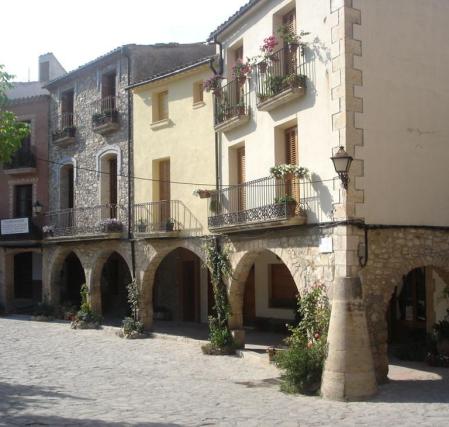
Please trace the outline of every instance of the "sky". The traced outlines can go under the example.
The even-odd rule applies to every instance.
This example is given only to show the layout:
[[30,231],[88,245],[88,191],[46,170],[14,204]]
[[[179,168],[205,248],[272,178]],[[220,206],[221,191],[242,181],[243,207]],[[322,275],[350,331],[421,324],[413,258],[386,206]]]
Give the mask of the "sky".
[[14,81],[38,80],[38,55],[52,51],[68,72],[69,71],[119,46],[130,43],[143,44],[178,42],[183,43],[205,41],[210,33],[248,1],[246,0],[159,0],[13,0],[1,2],[0,11],[1,16],[0,33],[0,64],[4,64],[6,72],[15,75]]

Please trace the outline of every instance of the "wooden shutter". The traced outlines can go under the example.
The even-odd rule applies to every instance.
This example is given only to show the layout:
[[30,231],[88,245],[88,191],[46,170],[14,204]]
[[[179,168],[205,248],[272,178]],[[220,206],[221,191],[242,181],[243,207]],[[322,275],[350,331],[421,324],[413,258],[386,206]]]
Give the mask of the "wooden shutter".
[[[298,147],[297,126],[295,126],[285,130],[285,142],[286,164],[298,165]],[[288,178],[285,182],[286,189],[285,194],[292,196],[298,203],[300,200],[300,196],[299,185],[297,179]]]
[[168,91],[164,91],[158,94],[158,109],[159,115],[158,120],[163,120],[168,119]]
[[287,27],[290,31],[296,34],[296,9],[293,9],[282,17],[282,21],[283,25]]
[[[287,46],[284,46],[285,58],[284,67],[284,71],[286,75],[288,75],[296,72],[297,56],[297,52],[290,52],[287,48]],[[296,10],[294,9],[283,16],[282,21],[283,25],[287,27],[289,31],[296,34],[297,33],[296,24]]]
[[298,292],[293,277],[285,264],[271,264],[270,267],[271,272],[270,291],[270,307],[295,308],[296,306],[296,295]]
[[[245,183],[246,179],[246,170],[245,151],[245,147],[240,147],[242,148],[237,149],[237,184],[241,184]],[[238,186],[238,210],[240,211],[244,210],[246,205],[245,200],[246,199],[245,194],[245,190],[244,186]]]
[[159,162],[159,200],[161,201],[159,213],[160,217],[160,226],[163,230],[167,221],[171,216],[170,215],[170,160],[164,160]]

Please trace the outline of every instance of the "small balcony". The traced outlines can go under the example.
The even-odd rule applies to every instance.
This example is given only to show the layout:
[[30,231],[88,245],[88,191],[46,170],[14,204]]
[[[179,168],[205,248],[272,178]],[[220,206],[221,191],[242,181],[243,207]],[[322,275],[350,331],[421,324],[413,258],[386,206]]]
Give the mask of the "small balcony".
[[94,132],[104,135],[114,132],[120,128],[119,121],[119,114],[117,108],[118,98],[114,96],[109,96],[100,99],[96,101],[92,104],[93,109],[92,118],[92,128]]
[[204,234],[202,225],[182,201],[176,200],[169,201],[161,201],[135,204],[133,209],[134,227],[134,232],[137,236],[144,237],[179,237],[196,236]]
[[286,179],[280,179],[272,177],[266,177],[241,184],[223,188],[210,199],[208,225],[212,231],[239,231],[243,228],[265,228],[297,224],[303,224],[307,223],[306,205],[300,194],[302,182],[298,178]]
[[125,206],[113,204],[106,204],[92,207],[83,207],[66,209],[49,212],[44,215],[44,223],[48,225],[43,227],[44,238],[90,238],[103,237],[110,235],[113,237],[121,236],[126,229],[127,219],[127,211]]
[[226,132],[243,125],[249,121],[250,117],[250,111],[248,83],[237,80],[233,80],[221,88],[214,96],[214,106],[215,130]]
[[65,147],[75,142],[76,130],[75,122],[73,113],[63,113],[56,118],[53,124],[52,139],[54,144],[60,147]]
[[275,52],[266,60],[258,64],[256,73],[257,77],[257,108],[261,111],[271,111],[281,106],[301,97],[305,94],[306,83],[305,66],[301,48],[292,49],[285,47]]
[[9,174],[15,174],[36,173],[36,158],[30,149],[24,149],[22,148],[16,151],[9,162],[3,165],[4,173]]

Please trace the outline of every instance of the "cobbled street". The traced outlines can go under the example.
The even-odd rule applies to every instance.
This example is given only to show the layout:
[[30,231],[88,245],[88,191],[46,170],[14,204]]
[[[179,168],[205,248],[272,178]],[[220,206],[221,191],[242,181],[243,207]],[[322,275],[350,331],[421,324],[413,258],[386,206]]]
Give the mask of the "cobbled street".
[[449,426],[449,370],[432,369],[426,372],[392,366],[391,383],[381,387],[379,394],[370,402],[348,403],[324,401],[317,397],[292,396],[280,393],[278,382],[279,372],[273,367],[244,358],[203,356],[197,342],[157,338],[133,341],[119,339],[110,328],[97,331],[72,331],[67,323],[43,323],[30,321],[20,317],[0,318],[0,426],[123,426],[182,425],[236,425],[255,426],[264,425],[319,426],[324,425]]

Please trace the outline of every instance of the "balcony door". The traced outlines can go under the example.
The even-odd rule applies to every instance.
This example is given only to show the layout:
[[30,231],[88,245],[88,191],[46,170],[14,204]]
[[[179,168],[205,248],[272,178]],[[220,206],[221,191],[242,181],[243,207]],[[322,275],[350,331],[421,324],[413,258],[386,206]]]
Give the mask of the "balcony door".
[[108,160],[109,165],[109,196],[110,214],[110,218],[117,218],[117,208],[118,194],[117,183],[117,157],[114,156]]
[[[286,164],[298,165],[298,131],[297,126],[294,126],[285,130],[285,144]],[[287,177],[285,180],[285,194],[292,197],[299,203],[300,199],[300,195],[299,186],[298,180],[293,177]]]
[[74,125],[73,115],[74,111],[74,90],[72,89],[66,91],[62,93],[61,98],[61,129],[65,129]]
[[[290,75],[288,74],[296,73],[297,55],[297,51],[290,52],[287,45],[285,43],[284,48],[284,69],[285,75]],[[296,29],[296,10],[294,9],[289,12],[282,17],[282,25],[288,29],[292,33],[296,34],[297,30]]]
[[246,191],[244,185],[246,181],[246,168],[245,151],[245,147],[241,147],[237,149],[237,173],[238,195],[238,211],[242,211],[246,209]]
[[115,108],[116,80],[116,76],[115,71],[114,73],[110,73],[102,75],[101,96],[102,100],[101,101],[101,112],[110,111],[114,110]]
[[161,229],[165,229],[166,224],[170,216],[170,202],[171,198],[170,183],[170,160],[159,161],[159,198],[160,204],[159,209],[160,225]]
[[32,184],[28,184],[26,185],[18,185],[14,187],[14,217],[19,218],[32,217]]

